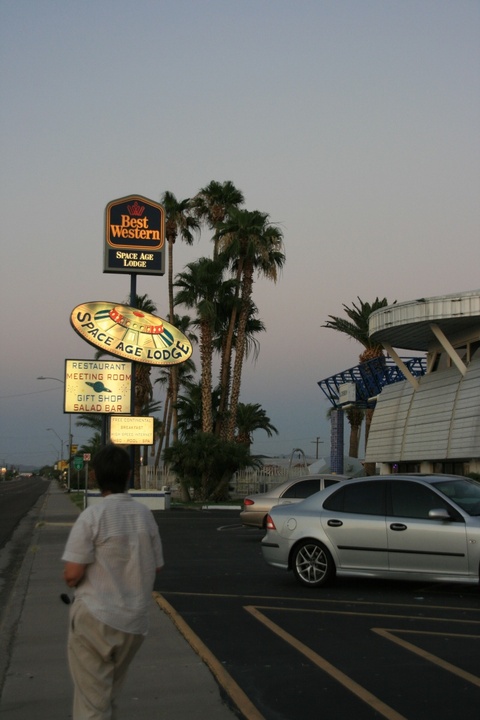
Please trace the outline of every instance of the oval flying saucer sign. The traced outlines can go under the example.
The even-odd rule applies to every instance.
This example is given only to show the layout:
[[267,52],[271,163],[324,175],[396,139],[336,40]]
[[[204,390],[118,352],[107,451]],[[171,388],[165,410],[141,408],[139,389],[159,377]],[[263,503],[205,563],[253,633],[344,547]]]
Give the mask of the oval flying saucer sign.
[[71,323],[74,329],[84,340],[110,354],[136,362],[154,365],[175,365],[186,361],[192,355],[192,345],[186,336],[166,321],[161,318],[132,307],[104,301],[97,301],[84,303],[75,307],[71,314]]

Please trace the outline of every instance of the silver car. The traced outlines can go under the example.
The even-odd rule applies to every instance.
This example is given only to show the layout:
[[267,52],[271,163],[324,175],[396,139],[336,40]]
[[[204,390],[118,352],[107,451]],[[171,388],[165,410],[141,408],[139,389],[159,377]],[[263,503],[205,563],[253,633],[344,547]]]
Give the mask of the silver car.
[[269,565],[293,571],[298,582],[309,587],[318,587],[327,584],[335,575],[377,577],[413,580],[479,583],[480,555],[480,483],[460,476],[418,474],[378,476],[354,480],[331,487],[305,500],[294,507],[287,506],[272,508],[266,523],[267,532],[262,541],[263,557]]
[[243,510],[239,513],[243,525],[261,528],[265,528],[267,515],[274,506],[286,504],[297,503],[317,492],[338,482],[349,476],[332,474],[310,474],[293,478],[264,493],[252,494],[243,499]]

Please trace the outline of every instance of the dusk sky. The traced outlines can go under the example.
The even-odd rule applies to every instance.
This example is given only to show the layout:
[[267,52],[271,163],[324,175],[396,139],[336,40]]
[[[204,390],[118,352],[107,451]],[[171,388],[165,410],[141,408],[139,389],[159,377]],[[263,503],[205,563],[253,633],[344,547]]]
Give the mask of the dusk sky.
[[[246,360],[240,400],[261,405],[280,432],[270,440],[264,432],[256,433],[253,451],[264,455],[289,454],[294,447],[314,456],[316,438],[321,437],[320,455],[329,455],[328,403],[316,382],[358,363],[361,346],[322,326],[330,315],[343,315],[342,304],[385,297],[391,302],[479,289],[480,181],[480,2],[474,0],[108,0],[0,0],[1,103],[1,287],[0,463],[40,466],[57,460],[61,441],[68,443],[68,417],[63,412],[63,386],[60,382],[35,379],[41,375],[63,379],[65,359],[92,359],[95,351],[70,326],[70,312],[81,303],[97,300],[123,303],[129,294],[129,275],[103,274],[104,210],[109,201],[136,193],[158,202],[167,189],[183,200],[214,180],[231,180],[245,195],[247,209],[265,211],[284,233],[286,264],[276,285],[260,279],[254,286],[254,298],[266,327],[257,361]],[[167,277],[137,276],[137,294],[149,294],[162,318],[168,315]],[[174,272],[212,250],[208,231],[192,247],[176,242]],[[76,427],[72,416],[74,443],[83,444],[90,434]],[[156,385],[155,399],[164,400]]]

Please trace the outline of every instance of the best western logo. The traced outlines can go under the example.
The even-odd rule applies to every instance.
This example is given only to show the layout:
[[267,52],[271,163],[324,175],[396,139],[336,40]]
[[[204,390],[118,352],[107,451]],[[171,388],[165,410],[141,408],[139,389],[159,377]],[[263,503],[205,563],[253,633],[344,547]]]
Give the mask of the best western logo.
[[128,215],[121,214],[121,225],[110,225],[111,237],[116,238],[130,238],[152,240],[160,241],[161,237],[160,229],[154,230],[149,228],[149,217],[139,218],[132,218]]
[[164,211],[162,206],[137,196],[133,196],[112,202],[107,206],[106,215],[107,243],[113,248],[125,248],[139,250],[160,250],[164,244]]

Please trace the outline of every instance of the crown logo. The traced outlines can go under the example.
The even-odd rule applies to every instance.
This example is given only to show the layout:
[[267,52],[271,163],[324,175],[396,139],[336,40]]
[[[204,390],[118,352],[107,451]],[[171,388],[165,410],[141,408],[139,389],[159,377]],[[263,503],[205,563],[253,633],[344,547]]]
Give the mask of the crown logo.
[[137,200],[131,205],[127,205],[128,210],[131,216],[136,216],[138,217],[142,215],[145,209],[145,207],[139,204]]

